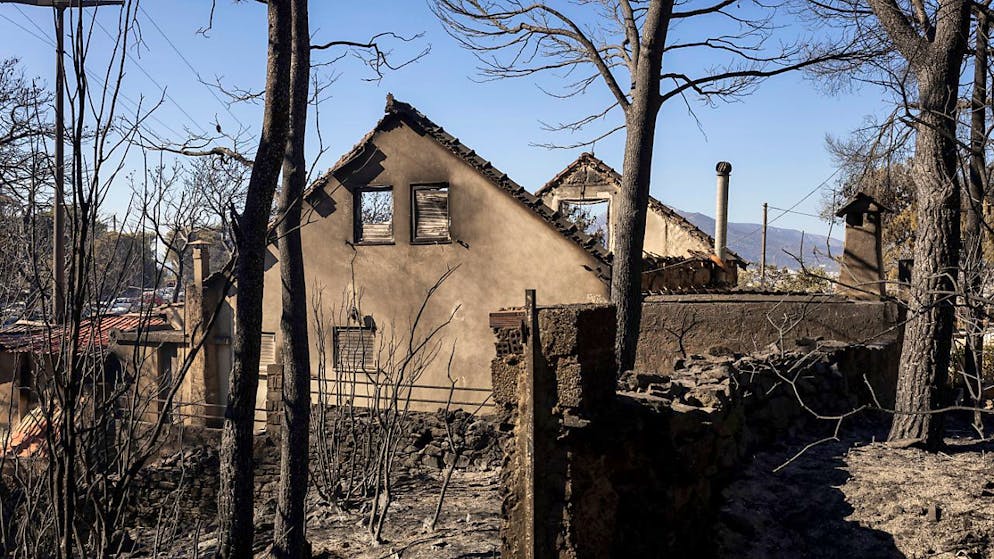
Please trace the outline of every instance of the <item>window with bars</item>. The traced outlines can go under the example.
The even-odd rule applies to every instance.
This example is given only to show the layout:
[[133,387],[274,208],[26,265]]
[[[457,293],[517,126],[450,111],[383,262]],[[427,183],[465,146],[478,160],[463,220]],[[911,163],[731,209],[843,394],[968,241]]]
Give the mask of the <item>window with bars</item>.
[[334,364],[336,371],[376,371],[376,341],[374,329],[365,327],[336,327],[333,332],[334,338]]
[[393,242],[393,220],[394,200],[392,186],[371,186],[360,189],[356,192],[356,213],[355,217],[357,242],[371,244]]
[[440,242],[447,242],[451,240],[450,233],[449,198],[448,184],[433,184],[431,185],[417,185],[412,188],[413,228],[413,241],[425,243]]

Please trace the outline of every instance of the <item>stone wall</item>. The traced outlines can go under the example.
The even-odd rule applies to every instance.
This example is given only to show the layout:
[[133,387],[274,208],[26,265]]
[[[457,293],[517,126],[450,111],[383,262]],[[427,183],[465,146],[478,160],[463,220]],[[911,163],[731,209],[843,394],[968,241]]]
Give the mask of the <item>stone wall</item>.
[[647,297],[644,303],[636,367],[643,370],[668,370],[680,359],[695,355],[735,352],[748,353],[764,349],[773,342],[789,350],[798,339],[819,339],[864,343],[897,339],[898,307],[892,302],[856,301],[833,295],[820,294],[794,295],[727,293],[711,294],[660,295]]
[[709,253],[695,252],[688,256],[672,257],[646,257],[641,282],[643,292],[680,292],[707,289],[725,289],[736,286],[738,281],[738,267],[733,261],[725,265],[719,264],[715,256]]
[[[183,525],[213,522],[216,515],[220,430],[186,427],[170,433],[163,447],[160,458],[142,470],[136,480],[132,503],[133,517],[148,526],[154,526],[161,521],[166,523],[177,522]],[[408,417],[403,441],[399,448],[394,469],[398,476],[413,476],[437,473],[455,461],[457,470],[487,470],[499,467],[502,455],[500,445],[501,434],[492,416],[478,416],[459,409],[449,411],[449,423],[453,426],[455,443],[463,450],[458,457],[448,448],[443,410],[433,413],[411,412]],[[257,506],[274,508],[279,474],[279,422],[272,422],[267,433],[256,437],[254,455]],[[311,457],[313,466],[319,463],[315,457],[316,447],[312,438]],[[311,414],[316,421],[319,416],[316,410]]]
[[503,424],[513,426],[514,439],[504,444],[502,554],[505,558],[534,557],[589,558],[614,557],[708,557],[709,529],[721,488],[753,451],[805,430],[830,430],[836,423],[814,419],[813,412],[824,416],[845,414],[868,403],[892,401],[899,349],[893,341],[867,345],[841,342],[813,342],[795,350],[688,358],[677,370],[627,373],[615,385],[613,367],[613,313],[612,307],[569,306],[536,310],[537,338],[525,322],[523,353],[498,356],[493,363],[495,394]]

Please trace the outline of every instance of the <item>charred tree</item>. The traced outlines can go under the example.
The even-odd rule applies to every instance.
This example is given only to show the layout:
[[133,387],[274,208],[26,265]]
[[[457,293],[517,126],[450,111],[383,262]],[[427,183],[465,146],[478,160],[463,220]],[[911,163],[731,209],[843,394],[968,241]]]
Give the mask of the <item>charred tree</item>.
[[[984,218],[983,211],[987,187],[987,167],[985,154],[987,142],[986,110],[988,63],[988,51],[990,40],[990,23],[986,12],[978,10],[976,14],[973,85],[970,108],[970,162],[966,193],[967,197],[963,225],[964,247],[963,288],[966,299],[964,323],[967,330],[964,364],[965,381],[975,387],[974,400],[981,399],[983,391],[984,304],[974,298],[982,295],[983,282],[984,248],[982,225]],[[982,430],[982,422],[978,415],[975,425]]]
[[667,24],[673,8],[672,2],[652,2],[643,25],[643,52],[634,68],[630,97],[631,101],[625,111],[625,125],[627,132],[620,189],[617,198],[618,217],[611,285],[611,299],[616,307],[617,335],[615,349],[619,372],[634,368],[642,309],[642,256],[644,244],[656,121],[661,104],[659,80],[655,78],[661,74],[663,48],[666,42]]
[[242,213],[233,217],[237,255],[235,274],[238,292],[238,302],[235,312],[236,331],[233,342],[233,361],[222,437],[218,502],[218,556],[227,559],[251,557],[254,533],[253,514],[254,477],[253,466],[253,426],[260,364],[264,262],[270,213],[286,145],[290,99],[289,81],[292,52],[292,17],[290,0],[268,0],[268,48],[263,125]]
[[272,556],[279,559],[309,559],[305,534],[305,500],[308,488],[310,409],[310,360],[308,340],[308,308],[300,230],[302,205],[307,175],[304,149],[308,104],[310,63],[309,26],[307,0],[292,0],[292,58],[290,76],[290,118],[283,164],[283,181],[277,226],[282,292],[282,310],[280,326],[282,335],[283,413],[280,452],[280,474]]
[[[624,129],[626,136],[622,179],[618,196],[611,297],[617,308],[616,354],[619,373],[634,366],[641,314],[642,262],[654,139],[660,107],[669,100],[695,96],[707,103],[735,99],[749,93],[764,78],[846,56],[848,45],[834,45],[828,50],[809,45],[766,47],[775,27],[765,5],[759,12],[737,13],[735,0],[716,0],[692,10],[673,0],[603,0],[595,2],[576,2],[561,8],[550,2],[521,3],[515,0],[433,0],[433,10],[462,45],[478,53],[486,77],[527,77],[541,72],[560,71],[572,79],[565,83],[562,98],[584,94],[593,83],[603,84],[611,94],[610,105],[602,111],[551,128],[574,132],[601,120],[617,108],[624,114],[624,122],[588,141],[559,148],[585,147]],[[703,71],[698,67],[681,69],[672,62],[664,69],[664,53],[678,50],[686,56],[692,52],[723,58],[722,62]],[[703,36],[668,41],[668,29],[692,17]],[[510,54],[504,62],[491,53],[503,50]],[[730,24],[736,31],[718,31]]]
[[900,364],[895,414],[889,438],[893,440],[917,440],[933,450],[942,442],[942,416],[935,411],[943,404],[947,388],[952,335],[954,326],[956,287],[959,266],[961,193],[957,170],[956,111],[959,73],[966,54],[970,19],[970,3],[964,0],[942,0],[930,17],[922,3],[914,3],[913,14],[906,14],[894,0],[869,0],[869,4],[893,46],[907,63],[917,82],[918,103],[914,118],[916,138],[912,168],[918,212],[917,235],[914,248],[915,268],[910,288],[908,319]]

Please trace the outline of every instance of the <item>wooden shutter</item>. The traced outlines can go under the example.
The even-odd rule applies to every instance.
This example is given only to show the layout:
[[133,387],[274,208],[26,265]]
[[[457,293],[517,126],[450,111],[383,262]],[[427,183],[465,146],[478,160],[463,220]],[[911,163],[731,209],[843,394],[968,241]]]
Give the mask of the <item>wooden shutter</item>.
[[450,240],[449,227],[448,198],[448,187],[434,187],[432,188],[419,188],[414,191],[415,205],[415,237],[418,240],[437,241]]
[[261,338],[261,346],[259,368],[260,374],[264,375],[267,374],[268,366],[276,363],[276,352],[275,333],[269,333],[263,332]]
[[393,236],[391,223],[363,223],[362,228],[361,237],[363,241],[387,241],[392,240]]
[[336,371],[367,371],[375,369],[375,334],[373,330],[367,328],[351,327],[335,328],[335,353],[334,357]]

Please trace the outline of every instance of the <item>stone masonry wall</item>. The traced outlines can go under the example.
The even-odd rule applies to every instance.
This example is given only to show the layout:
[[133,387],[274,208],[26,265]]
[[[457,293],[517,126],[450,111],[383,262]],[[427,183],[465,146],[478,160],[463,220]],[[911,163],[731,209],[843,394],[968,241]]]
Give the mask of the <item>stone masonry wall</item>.
[[[528,465],[514,441],[504,444],[502,556],[511,559],[525,556],[532,545],[536,556],[570,558],[645,557],[708,557],[710,524],[718,507],[718,495],[730,476],[755,450],[804,431],[817,439],[836,424],[813,419],[812,411],[822,415],[843,414],[866,404],[892,401],[900,348],[892,341],[870,344],[823,341],[747,354],[735,353],[686,359],[674,371],[628,372],[615,385],[613,359],[613,321],[611,307],[569,306],[538,310],[540,355],[535,355],[535,384],[544,376],[553,380],[557,388],[535,398],[535,406],[546,411],[521,414],[522,378],[531,357],[525,353],[499,355],[493,362],[494,387],[503,425],[512,426],[514,434],[534,433],[534,461]],[[519,473],[534,468],[533,481]],[[531,526],[521,521],[533,517]],[[533,516],[522,513],[533,507]]]
[[856,301],[833,295],[817,294],[795,295],[773,294],[744,293],[661,295],[648,297],[644,300],[636,367],[640,369],[665,371],[671,368],[677,359],[717,352],[749,353],[764,350],[771,342],[789,348],[799,339],[819,339],[863,343],[893,340],[900,334],[896,326],[899,322],[897,305],[891,302],[871,301]]
[[[177,521],[184,525],[213,522],[216,515],[219,459],[218,454],[219,430],[187,427],[170,436],[162,452],[162,457],[143,469],[136,481],[132,509],[136,517],[148,525],[155,526],[161,516],[164,522]],[[494,417],[473,415],[461,409],[449,411],[449,421],[454,427],[456,442],[463,450],[457,459],[448,447],[442,409],[435,413],[411,412],[408,418],[404,442],[399,448],[396,464],[397,475],[415,476],[440,471],[456,460],[456,468],[462,470],[472,469],[483,471],[499,467],[501,458],[500,435]],[[274,506],[279,475],[279,452],[278,421],[268,425],[268,433],[256,437],[254,454],[256,490],[256,503],[261,506]],[[314,455],[315,444],[312,438],[312,464],[319,464]],[[316,421],[319,415],[315,410],[311,417]]]

